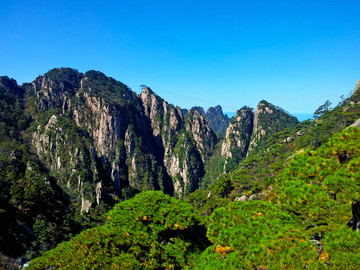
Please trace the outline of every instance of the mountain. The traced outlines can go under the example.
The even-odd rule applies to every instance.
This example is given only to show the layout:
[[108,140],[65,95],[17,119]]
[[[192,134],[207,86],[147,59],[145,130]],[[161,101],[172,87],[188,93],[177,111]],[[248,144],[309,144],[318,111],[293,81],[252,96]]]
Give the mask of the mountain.
[[253,109],[245,107],[239,110],[238,110],[236,114],[232,119],[226,131],[226,134],[222,144],[221,151],[221,155],[225,157],[224,171],[229,171],[238,165],[241,160],[246,157],[249,146],[252,133],[253,132],[254,118]]
[[271,135],[283,130],[293,128],[298,123],[297,119],[281,109],[263,100],[259,102],[254,113],[251,108],[245,107],[239,110],[236,115],[232,119],[226,131],[226,134],[222,144],[221,155],[225,157],[224,171],[228,172],[236,168],[239,163],[247,156],[262,150],[267,144],[267,142]]
[[204,109],[200,106],[195,106],[190,109],[195,110],[199,112],[202,116],[206,118],[212,130],[217,134],[221,136],[225,134],[227,128],[230,121],[230,120],[227,115],[224,114],[220,105],[215,106],[217,107],[209,107],[206,112],[206,114]]
[[217,135],[218,134],[222,136],[225,135],[226,130],[229,124],[230,120],[227,115],[223,113],[222,108],[220,105],[216,105],[218,106],[208,108],[207,112],[206,113],[206,117],[211,127]]
[[[91,204],[99,205],[101,200],[111,200],[111,196],[129,188],[136,192],[151,189],[161,189],[167,193],[182,197],[196,189],[203,174],[203,164],[217,139],[210,129],[208,122],[200,115],[191,111],[184,117],[180,108],[169,104],[154,94],[150,88],[145,87],[139,97],[125,85],[96,71],[89,71],[84,74],[68,69],[57,69],[37,78],[27,89],[28,94],[34,97],[35,115],[39,114],[35,121],[37,127],[32,136],[32,142],[40,159],[71,189],[87,190],[87,195],[81,190],[82,205],[89,206],[84,210],[88,211]],[[71,145],[67,143],[71,136]],[[80,187],[89,184],[86,189]],[[71,167],[71,174],[67,175]]]

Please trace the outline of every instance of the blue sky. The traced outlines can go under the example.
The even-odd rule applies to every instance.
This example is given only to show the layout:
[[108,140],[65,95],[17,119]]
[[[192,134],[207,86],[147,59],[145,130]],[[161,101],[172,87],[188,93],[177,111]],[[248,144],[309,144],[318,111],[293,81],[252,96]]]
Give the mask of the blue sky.
[[92,69],[98,70],[126,84],[135,91],[139,93],[141,84],[146,84],[166,100],[183,108],[199,105],[205,108],[220,104],[224,111],[234,111],[245,105],[255,107],[260,100],[264,99],[292,113],[310,113],[327,100],[337,103],[340,95],[347,95],[355,86],[356,81],[360,78],[360,25],[359,20],[360,0],[264,1],[260,0],[244,1],[149,0],[115,1],[48,1],[3,1],[1,6],[0,25],[0,75],[8,75],[20,83],[27,82],[55,67],[71,67],[83,72]]

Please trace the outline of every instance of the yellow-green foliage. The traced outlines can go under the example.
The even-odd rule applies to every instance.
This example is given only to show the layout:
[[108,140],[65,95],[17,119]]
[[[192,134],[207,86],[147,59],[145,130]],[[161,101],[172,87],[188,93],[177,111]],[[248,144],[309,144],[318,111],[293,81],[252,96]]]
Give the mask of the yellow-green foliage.
[[319,245],[319,260],[323,260],[336,269],[360,269],[359,242],[359,234],[352,231],[347,225],[353,223],[354,228],[358,221],[354,215],[360,202],[360,130],[356,128],[348,128],[343,131],[334,135],[329,142],[314,151],[306,151],[294,157],[283,172],[277,178],[277,184],[272,197],[272,201],[278,204],[280,208],[290,213],[296,221],[298,227],[306,231]]
[[46,253],[41,257],[31,262],[29,269],[47,269],[52,267],[62,269],[166,269],[183,268],[192,264],[195,254],[204,248],[205,230],[201,230],[198,219],[190,205],[165,195],[161,192],[149,191],[139,194],[134,198],[118,204],[109,212],[105,225],[83,232],[68,242],[62,243],[56,248]]
[[229,206],[215,210],[211,217],[210,215],[207,235],[213,244],[202,254],[197,264],[197,269],[257,269],[262,266],[265,269],[300,269],[311,263],[315,262],[317,254],[315,248],[304,233],[300,229],[296,228],[290,215],[282,211],[276,206],[268,202],[254,201],[250,201],[246,203],[240,202],[233,202]]
[[356,128],[349,128],[334,135],[330,141],[315,151],[306,151],[294,157],[283,172],[277,178],[278,185],[273,200],[279,203],[282,209],[286,210],[293,214],[297,218],[304,228],[313,230],[317,226],[330,226],[333,224],[345,224],[350,221],[352,216],[351,209],[351,203],[359,201],[360,197],[360,130]]

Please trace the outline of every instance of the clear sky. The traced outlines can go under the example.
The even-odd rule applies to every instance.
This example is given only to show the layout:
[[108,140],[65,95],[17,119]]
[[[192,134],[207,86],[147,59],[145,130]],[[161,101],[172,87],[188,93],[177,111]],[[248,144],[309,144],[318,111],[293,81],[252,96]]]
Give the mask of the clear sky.
[[355,86],[356,81],[360,78],[360,0],[309,0],[264,1],[260,0],[238,1],[157,0],[97,1],[88,0],[58,1],[54,0],[34,1],[14,1],[1,2],[0,25],[0,75],[7,75],[21,83],[30,81],[56,67],[71,67],[83,72],[92,69],[98,70],[128,85],[133,90],[139,93],[141,84],[147,85],[166,100],[183,108],[199,105],[205,108],[220,104],[224,111],[234,111],[245,105],[255,107],[260,100],[264,99],[292,113],[310,113],[327,100],[337,103],[340,95],[347,95]]

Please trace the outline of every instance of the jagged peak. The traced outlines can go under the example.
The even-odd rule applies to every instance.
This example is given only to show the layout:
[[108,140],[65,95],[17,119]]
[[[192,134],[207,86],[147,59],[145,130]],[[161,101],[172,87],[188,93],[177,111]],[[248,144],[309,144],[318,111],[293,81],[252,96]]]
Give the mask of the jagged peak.
[[202,114],[201,111],[200,111],[194,107],[190,109],[187,114],[188,117],[193,117],[195,116],[200,117],[204,119],[206,119],[205,115]]
[[222,107],[219,105],[218,105],[214,107],[209,107],[206,113],[208,113],[212,111],[215,111],[223,113]]
[[142,89],[143,87],[142,91],[139,96],[140,96],[143,101],[151,97],[152,96],[160,103],[161,103],[165,100],[159,96],[149,87],[145,85],[141,85]]
[[195,106],[191,108],[190,111],[194,111],[194,110],[198,112],[198,113],[204,117],[205,117],[206,113],[205,115],[205,110],[200,106]]
[[36,80],[41,81],[44,79],[54,81],[52,82],[59,83],[67,83],[71,85],[77,86],[79,85],[82,78],[83,78],[84,74],[79,72],[78,70],[70,68],[54,68],[46,73],[42,76],[37,77]]
[[290,117],[295,117],[293,116],[287,111],[282,108],[271,103],[266,101],[267,100],[261,100],[258,104],[255,110],[255,114],[262,113],[272,113],[275,111],[280,111],[285,114],[289,116]]
[[241,107],[238,111],[237,109],[236,116],[241,115],[243,111],[252,111],[253,113],[254,109],[248,106],[245,106]]
[[229,119],[230,123],[234,123],[238,122],[241,118],[250,114],[253,115],[254,113],[254,109],[250,107],[246,106],[244,106],[238,110],[237,111],[235,116],[230,120]]
[[142,90],[141,94],[150,95],[155,95],[154,91],[149,87],[145,85],[141,85],[142,89]]
[[70,68],[55,68],[45,73],[42,77],[41,75],[36,78],[32,83],[34,87],[38,90],[47,86],[60,86],[60,89],[64,90],[65,89],[72,89],[77,88],[80,86],[80,82],[84,75],[84,74],[80,73],[78,70]]
[[258,103],[257,108],[259,108],[267,106],[276,107],[274,105],[269,102],[265,100],[262,100]]

